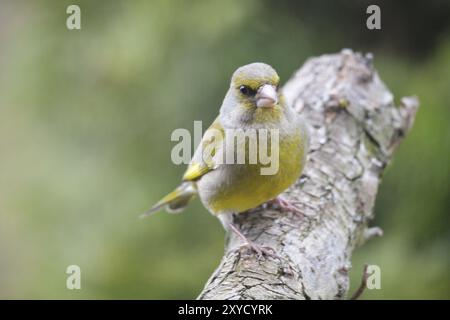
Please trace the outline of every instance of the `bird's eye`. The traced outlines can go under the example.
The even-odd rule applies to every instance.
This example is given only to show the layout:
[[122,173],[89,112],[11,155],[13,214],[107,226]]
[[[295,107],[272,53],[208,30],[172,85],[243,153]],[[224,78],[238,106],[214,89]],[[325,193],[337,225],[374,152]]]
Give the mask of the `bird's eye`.
[[247,86],[243,85],[239,87],[240,92],[244,95],[249,96],[255,95],[257,93],[252,89]]

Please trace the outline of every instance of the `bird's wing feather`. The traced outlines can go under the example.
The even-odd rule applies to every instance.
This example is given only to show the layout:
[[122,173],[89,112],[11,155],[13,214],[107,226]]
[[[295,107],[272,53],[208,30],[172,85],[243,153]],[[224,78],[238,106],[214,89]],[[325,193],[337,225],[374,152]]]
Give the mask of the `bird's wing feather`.
[[193,181],[197,180],[205,174],[217,168],[219,163],[218,159],[223,155],[223,144],[225,132],[218,117],[205,132],[199,146],[197,148],[186,171],[183,176],[183,181]]

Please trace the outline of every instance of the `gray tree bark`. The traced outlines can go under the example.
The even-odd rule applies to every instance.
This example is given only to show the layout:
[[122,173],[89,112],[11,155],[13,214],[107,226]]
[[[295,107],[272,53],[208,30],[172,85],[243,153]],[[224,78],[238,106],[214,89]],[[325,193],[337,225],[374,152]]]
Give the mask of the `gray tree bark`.
[[284,86],[284,93],[291,106],[302,115],[309,128],[311,141],[308,159],[303,176],[283,195],[304,213],[304,217],[271,209],[258,208],[249,213],[235,215],[234,222],[248,238],[258,244],[272,247],[282,259],[266,256],[259,258],[254,253],[239,247],[241,240],[229,233],[224,256],[219,266],[207,283],[198,299],[345,299],[349,286],[348,270],[351,266],[352,251],[371,237],[381,234],[381,229],[367,227],[373,216],[373,208],[382,173],[400,142],[412,126],[419,103],[415,97],[403,97],[399,106],[395,107],[393,96],[380,79],[372,64],[372,56],[359,54],[347,49],[338,54],[331,54],[309,59]]

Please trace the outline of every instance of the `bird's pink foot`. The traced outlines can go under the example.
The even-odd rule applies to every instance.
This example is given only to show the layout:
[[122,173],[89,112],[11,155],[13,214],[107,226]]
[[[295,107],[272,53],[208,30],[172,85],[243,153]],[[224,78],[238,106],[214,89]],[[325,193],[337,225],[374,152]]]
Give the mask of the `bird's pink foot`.
[[245,242],[240,248],[247,248],[256,253],[259,258],[263,256],[271,257],[274,258],[279,259],[281,260],[280,256],[276,253],[274,249],[268,246],[262,246],[258,245],[253,242],[247,242],[249,241]]
[[279,207],[281,210],[292,213],[293,214],[302,218],[304,217],[304,214],[292,203],[291,202],[280,195],[274,199],[269,201],[268,203],[275,206]]
[[266,256],[278,259],[283,259],[276,253],[275,249],[272,248],[268,246],[262,246],[255,243],[247,238],[234,224],[230,223],[229,226],[232,231],[239,237],[243,240],[244,244],[239,247],[242,248],[247,248],[254,252],[258,255],[258,257]]

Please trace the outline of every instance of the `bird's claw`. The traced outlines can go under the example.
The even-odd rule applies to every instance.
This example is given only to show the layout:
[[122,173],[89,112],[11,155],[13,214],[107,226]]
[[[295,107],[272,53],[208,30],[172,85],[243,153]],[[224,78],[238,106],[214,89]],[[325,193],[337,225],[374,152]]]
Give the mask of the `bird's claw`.
[[279,258],[278,254],[276,254],[276,250],[271,247],[267,246],[261,246],[256,244],[252,242],[246,242],[239,247],[242,248],[247,248],[257,254],[258,258],[261,258],[262,256],[266,256],[270,257]]
[[257,244],[250,240],[243,234],[241,232],[234,224],[230,223],[229,226],[232,231],[239,237],[243,240],[243,244],[237,249],[239,250],[242,248],[247,248],[256,253],[259,259],[263,256],[265,256],[275,258],[282,260],[282,259],[276,252],[276,250],[268,246],[262,246]]
[[263,257],[268,257],[279,260],[280,261],[284,261],[284,259],[279,255],[277,253],[275,249],[269,246],[261,246],[252,242],[245,242],[245,243],[240,246],[239,246],[238,250],[240,250],[244,248],[251,251],[256,253],[258,260],[262,258]]
[[279,196],[274,199],[268,202],[271,206],[272,205],[279,207],[282,210],[293,214],[299,217],[299,218],[303,218],[305,215],[293,204],[282,196]]

